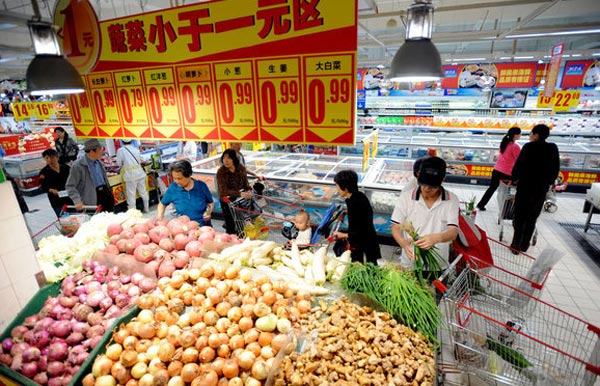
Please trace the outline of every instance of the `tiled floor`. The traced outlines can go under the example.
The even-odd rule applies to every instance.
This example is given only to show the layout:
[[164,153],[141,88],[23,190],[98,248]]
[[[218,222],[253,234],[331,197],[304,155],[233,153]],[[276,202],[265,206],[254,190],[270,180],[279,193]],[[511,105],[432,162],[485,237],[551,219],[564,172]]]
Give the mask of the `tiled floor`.
[[[536,245],[530,248],[528,254],[537,257],[545,247],[552,246],[561,252],[562,258],[556,265],[550,275],[541,298],[561,309],[600,327],[600,269],[583,250],[578,241],[571,236],[559,223],[564,222],[579,224],[584,224],[587,215],[583,212],[584,194],[559,193],[556,198],[559,210],[554,213],[543,212],[537,222],[538,239]],[[33,212],[26,215],[31,231],[35,233],[56,219],[44,194],[25,198]],[[488,237],[498,239],[500,228],[498,224],[498,204],[494,195],[487,207],[487,211],[478,213],[476,223],[488,232]],[[481,197],[485,187],[454,184],[448,184],[447,188],[458,195],[461,201],[468,201],[472,196]],[[595,243],[597,248],[600,232],[600,225],[587,231],[589,243]],[[504,242],[510,242],[512,235],[512,227],[509,221],[504,220]],[[388,255],[393,254],[395,247],[383,247],[383,253]],[[149,216],[155,215],[157,206],[153,206]],[[599,222],[600,215],[595,215],[594,221]],[[595,385],[600,386],[600,380]]]

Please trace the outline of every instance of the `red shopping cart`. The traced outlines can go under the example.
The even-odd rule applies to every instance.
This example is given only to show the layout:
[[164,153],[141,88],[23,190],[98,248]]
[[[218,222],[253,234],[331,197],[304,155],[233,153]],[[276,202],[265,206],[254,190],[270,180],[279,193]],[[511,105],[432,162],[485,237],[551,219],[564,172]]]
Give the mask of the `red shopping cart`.
[[31,236],[36,250],[40,241],[47,237],[57,235],[63,235],[68,237],[72,237],[83,223],[89,221],[91,216],[100,212],[101,210],[101,206],[84,206],[83,210],[79,210],[74,206],[65,205],[61,210],[59,217],[56,220],[45,226]]
[[[489,275],[467,266],[445,291],[441,305],[447,324],[447,335],[451,349],[443,350],[438,367],[440,373],[450,373],[459,370],[468,376],[475,376],[494,385],[554,386],[592,386],[600,372],[600,328]],[[507,298],[498,298],[492,294],[510,292],[530,303],[535,303],[535,313],[525,316],[516,308],[507,306]],[[482,281],[489,283],[486,289],[478,285]]]

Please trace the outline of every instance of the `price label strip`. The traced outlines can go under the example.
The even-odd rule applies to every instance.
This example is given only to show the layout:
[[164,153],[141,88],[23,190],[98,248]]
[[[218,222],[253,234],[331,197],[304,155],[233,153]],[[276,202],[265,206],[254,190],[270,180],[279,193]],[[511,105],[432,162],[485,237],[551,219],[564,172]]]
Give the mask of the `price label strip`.
[[91,98],[91,103],[96,121],[99,136],[106,137],[124,137],[115,96],[114,83],[111,73],[99,73],[88,76]]
[[174,72],[172,67],[162,67],[160,68],[143,70],[143,77],[145,84],[145,93],[151,125],[153,137],[157,139],[162,138],[180,139],[184,137],[180,117],[180,112],[178,98],[174,78]]
[[208,64],[199,64],[197,65],[178,67],[177,71],[178,89],[181,102],[184,131],[185,138],[195,140],[199,139],[218,140],[219,136],[217,128],[217,121],[215,107],[215,97],[212,81],[211,66]]
[[141,71],[135,70],[133,71],[115,72],[114,75],[116,89],[115,94],[117,97],[117,101],[121,115],[122,129],[125,136],[129,138],[137,138],[152,139],[152,134],[147,113],[146,99],[144,97],[144,91]]

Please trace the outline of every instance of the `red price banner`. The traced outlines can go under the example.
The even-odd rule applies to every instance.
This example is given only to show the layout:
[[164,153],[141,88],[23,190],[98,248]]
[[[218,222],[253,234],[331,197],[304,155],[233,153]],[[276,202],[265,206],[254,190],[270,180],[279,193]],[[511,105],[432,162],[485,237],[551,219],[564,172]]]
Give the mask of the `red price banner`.
[[[84,111],[79,111],[75,126],[76,131],[87,136],[112,137],[117,136],[175,140],[248,141],[345,145],[354,143],[354,112],[357,34],[357,3],[343,8],[334,0],[314,1],[301,0],[261,1],[234,0],[203,2],[100,22],[98,34],[78,20],[89,22],[89,8],[79,8],[67,0],[60,0],[58,23],[65,33],[63,41],[65,53],[85,55],[76,63],[80,69],[93,62],[94,72],[85,75],[94,128],[86,127]],[[83,110],[82,101],[70,97],[71,102]],[[90,49],[76,51],[84,41]]]
[[121,115],[121,121],[123,126],[123,132],[126,137],[151,138],[151,134],[145,99],[141,72],[138,69],[133,71],[117,72],[114,73],[117,101]]
[[153,136],[155,138],[182,138],[183,133],[179,113],[178,92],[174,80],[174,73],[173,68],[167,67],[161,67],[161,68],[145,70],[143,71],[146,88],[146,95]]
[[13,109],[14,117],[16,121],[28,120],[41,120],[48,119],[56,117],[56,113],[54,110],[54,102],[18,102],[11,104]]
[[217,128],[217,120],[215,110],[215,100],[210,65],[206,64],[201,65],[187,66],[177,68],[177,73],[182,111],[183,123],[185,128],[184,135],[186,139],[219,139]]

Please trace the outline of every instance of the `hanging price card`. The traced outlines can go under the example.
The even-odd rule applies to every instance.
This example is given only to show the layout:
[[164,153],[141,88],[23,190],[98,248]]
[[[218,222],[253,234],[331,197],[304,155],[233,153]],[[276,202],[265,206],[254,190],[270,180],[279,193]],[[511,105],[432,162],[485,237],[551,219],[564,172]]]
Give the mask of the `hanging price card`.
[[163,67],[143,71],[144,81],[146,85],[145,93],[150,114],[150,121],[154,138],[182,138],[182,130],[179,115],[179,107],[177,97],[176,87],[174,83],[174,76],[172,67]]
[[555,112],[567,112],[570,110],[576,109],[579,103],[580,91],[576,90],[564,90],[560,91],[556,91],[553,96],[552,105],[552,110]]
[[214,64],[215,81],[217,98],[219,107],[218,114],[221,125],[221,139],[243,139],[249,141],[258,140],[257,122],[255,108],[255,93],[253,85],[252,61],[242,61],[240,62],[233,62]]
[[270,140],[274,138],[279,141],[303,142],[303,134],[301,130],[301,102],[300,59],[296,58],[257,60],[256,64],[260,99],[260,109],[259,113],[262,127],[261,140]]
[[362,171],[364,172],[368,169],[371,145],[371,140],[370,138],[366,138],[362,140],[363,145],[363,149],[362,166]]
[[183,122],[185,128],[184,135],[186,139],[219,139],[215,111],[214,93],[211,80],[212,80],[210,65],[206,64],[197,64],[199,65],[185,66],[178,67],[176,71],[182,110]]
[[305,86],[305,112],[307,128],[312,130],[314,134],[322,139],[308,138],[307,142],[333,141],[345,134],[353,135],[347,129],[352,129],[353,121],[355,88],[354,73],[354,56],[348,55],[309,56],[304,58]]
[[123,137],[123,134],[116,101],[116,94],[114,88],[114,82],[110,73],[100,73],[98,74],[93,74],[88,77],[91,97],[91,102],[99,134],[103,136],[114,137]]
[[75,135],[79,137],[97,136],[98,135],[94,120],[92,106],[91,108],[89,93],[86,88],[85,93],[74,94],[70,94],[68,98],[69,108],[74,127]]
[[115,72],[114,76],[116,87],[116,92],[118,104],[121,114],[124,136],[130,138],[152,138],[149,123],[143,89],[142,76],[138,69],[133,71]]
[[52,102],[20,102],[16,103],[12,103],[13,112],[16,121],[29,120],[27,119],[36,120],[41,120],[53,118],[55,117],[55,113]]

